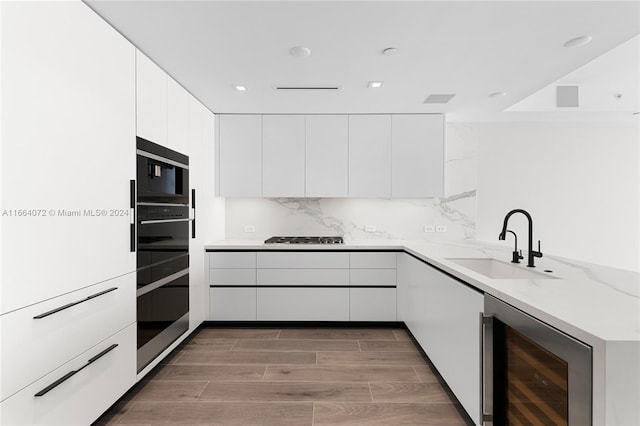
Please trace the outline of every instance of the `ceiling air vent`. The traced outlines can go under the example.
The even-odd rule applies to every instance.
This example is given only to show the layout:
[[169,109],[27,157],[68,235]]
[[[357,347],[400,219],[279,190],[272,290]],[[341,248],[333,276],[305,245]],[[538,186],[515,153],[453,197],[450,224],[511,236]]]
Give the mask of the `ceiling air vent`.
[[298,91],[323,91],[327,92],[336,91],[340,90],[340,86],[319,86],[274,86],[274,90],[281,91],[289,91],[293,92]]
[[579,107],[579,86],[556,86],[556,107]]
[[445,104],[449,102],[452,98],[456,96],[455,94],[432,94],[427,97],[423,103],[428,104]]

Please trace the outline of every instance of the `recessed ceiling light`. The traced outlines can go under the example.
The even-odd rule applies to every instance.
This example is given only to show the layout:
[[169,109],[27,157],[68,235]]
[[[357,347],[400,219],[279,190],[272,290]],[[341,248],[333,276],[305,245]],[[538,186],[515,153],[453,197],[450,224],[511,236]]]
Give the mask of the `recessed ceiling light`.
[[391,56],[394,55],[398,53],[398,49],[391,47],[387,48],[386,48],[382,51],[383,55],[387,56]]
[[234,85],[233,88],[238,91],[243,92],[247,91],[247,87],[243,85]]
[[308,48],[303,46],[298,46],[291,48],[290,51],[291,56],[298,57],[306,57],[310,56],[311,52],[312,51]]
[[381,88],[383,84],[383,82],[381,81],[370,81],[368,84],[368,88]]
[[506,96],[507,93],[505,92],[494,92],[489,95],[490,98],[497,98]]
[[569,40],[564,43],[564,47],[569,48],[574,48],[583,46],[591,42],[592,40],[592,36],[587,35],[583,35]]

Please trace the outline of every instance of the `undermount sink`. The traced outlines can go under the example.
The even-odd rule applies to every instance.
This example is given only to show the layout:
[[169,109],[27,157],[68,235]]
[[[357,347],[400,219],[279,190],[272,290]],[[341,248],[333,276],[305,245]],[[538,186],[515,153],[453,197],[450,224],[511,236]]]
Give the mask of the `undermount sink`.
[[448,258],[445,259],[492,279],[558,279],[548,273],[538,272],[523,265],[517,266],[504,262],[490,258]]

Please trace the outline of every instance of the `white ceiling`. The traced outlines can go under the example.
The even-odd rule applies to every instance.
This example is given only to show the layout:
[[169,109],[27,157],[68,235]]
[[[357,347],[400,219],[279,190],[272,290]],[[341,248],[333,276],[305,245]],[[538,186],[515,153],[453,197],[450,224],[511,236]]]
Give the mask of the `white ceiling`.
[[[502,111],[640,33],[640,2],[632,1],[300,1],[153,1],[84,0],[96,11],[214,112],[272,113],[445,112],[453,120],[471,119]],[[276,92],[274,85],[338,85],[341,89],[336,92]],[[429,94],[452,94],[457,94],[447,105],[427,105],[422,103]],[[593,41],[584,47],[570,49],[562,46],[565,41],[584,34],[592,35]],[[313,51],[310,57],[302,58],[289,55],[289,48],[303,45]],[[367,83],[374,80],[385,81],[382,89],[367,89]],[[393,46],[400,51],[394,56],[383,56],[381,50]],[[231,87],[237,84],[247,85],[248,91],[240,94]],[[507,91],[503,98],[488,98],[489,93]],[[637,70],[639,60],[636,56],[628,59]]]

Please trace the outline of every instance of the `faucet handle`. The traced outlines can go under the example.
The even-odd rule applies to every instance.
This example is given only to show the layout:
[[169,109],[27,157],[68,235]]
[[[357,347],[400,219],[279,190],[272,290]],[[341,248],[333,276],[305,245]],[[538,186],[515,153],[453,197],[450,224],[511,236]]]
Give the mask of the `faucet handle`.
[[533,256],[538,257],[542,257],[543,255],[541,251],[540,239],[539,241],[538,239],[538,249],[537,251],[533,251]]

